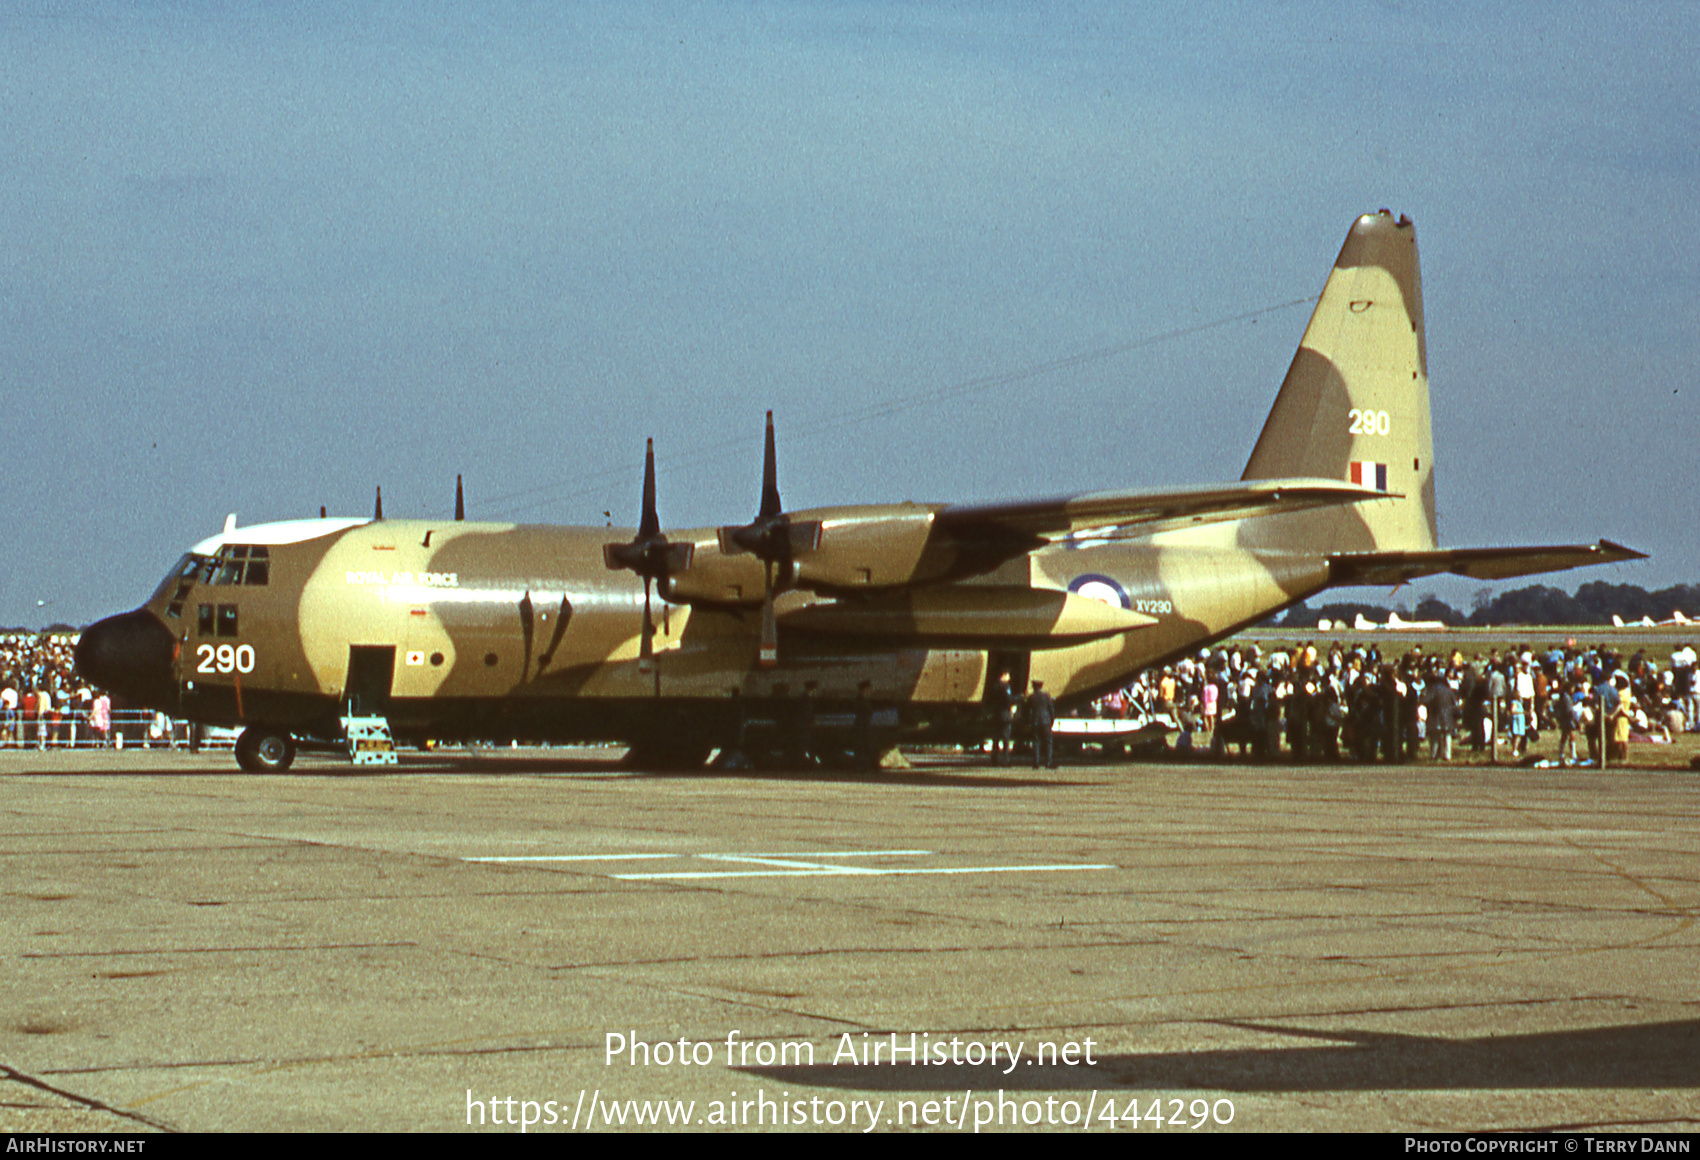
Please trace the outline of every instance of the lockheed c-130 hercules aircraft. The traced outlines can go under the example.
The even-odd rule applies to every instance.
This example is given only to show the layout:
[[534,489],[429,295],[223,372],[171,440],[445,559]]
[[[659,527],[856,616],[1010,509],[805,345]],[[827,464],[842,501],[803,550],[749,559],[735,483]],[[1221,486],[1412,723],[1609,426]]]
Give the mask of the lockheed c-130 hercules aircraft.
[[815,751],[849,745],[852,727],[878,705],[884,740],[978,741],[992,728],[985,703],[1005,672],[1018,691],[1039,680],[1064,705],[1122,685],[1138,670],[1229,635],[1330,586],[1393,585],[1442,571],[1494,580],[1642,556],[1610,541],[1570,546],[1439,549],[1419,261],[1412,223],[1383,210],[1353,224],[1239,482],[975,504],[905,503],[784,511],[777,486],[771,413],[760,510],[749,524],[664,533],[655,510],[653,447],[646,465],[641,525],[636,531],[451,521],[322,518],[235,527],[196,544],[141,608],[97,622],[82,635],[76,660],[85,678],[134,701],[209,725],[243,727],[235,755],[246,769],[287,769],[299,740],[342,741],[351,714],[378,718],[397,742],[511,739],[624,742],[638,767],[693,767],[805,705]]

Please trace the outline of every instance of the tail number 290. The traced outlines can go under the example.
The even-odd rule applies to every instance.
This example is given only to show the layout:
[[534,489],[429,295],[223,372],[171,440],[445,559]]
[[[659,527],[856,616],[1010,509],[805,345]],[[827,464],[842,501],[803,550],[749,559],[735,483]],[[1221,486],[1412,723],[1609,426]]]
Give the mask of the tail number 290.
[[199,661],[196,672],[204,674],[240,672],[247,673],[253,670],[255,663],[255,651],[251,645],[243,644],[234,646],[228,643],[215,646],[209,643],[198,645],[197,654]]
[[1391,428],[1391,421],[1388,411],[1351,408],[1348,413],[1350,420],[1349,433],[1355,435],[1389,435]]

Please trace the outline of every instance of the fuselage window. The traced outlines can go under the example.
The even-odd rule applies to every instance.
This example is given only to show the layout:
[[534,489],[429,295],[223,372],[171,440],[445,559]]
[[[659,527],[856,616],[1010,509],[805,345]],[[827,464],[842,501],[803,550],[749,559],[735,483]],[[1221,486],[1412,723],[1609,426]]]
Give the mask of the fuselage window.
[[200,604],[198,608],[197,627],[199,634],[203,636],[213,635],[215,627],[215,607],[211,604]]
[[234,637],[238,635],[238,606],[233,604],[219,604],[217,608],[217,635],[221,637]]

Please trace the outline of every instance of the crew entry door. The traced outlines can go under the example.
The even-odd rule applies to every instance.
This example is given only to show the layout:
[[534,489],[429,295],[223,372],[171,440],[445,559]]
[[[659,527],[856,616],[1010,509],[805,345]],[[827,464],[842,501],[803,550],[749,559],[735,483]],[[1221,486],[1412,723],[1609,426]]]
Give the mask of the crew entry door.
[[348,717],[387,717],[394,675],[396,646],[370,646],[352,645],[350,649],[345,695]]

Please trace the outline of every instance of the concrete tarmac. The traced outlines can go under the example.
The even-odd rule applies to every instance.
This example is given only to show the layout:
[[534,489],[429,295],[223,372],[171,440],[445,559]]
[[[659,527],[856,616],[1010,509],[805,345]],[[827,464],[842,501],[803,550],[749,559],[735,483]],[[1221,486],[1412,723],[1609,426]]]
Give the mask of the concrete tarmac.
[[1117,1131],[1584,1129],[1693,1131],[1700,1116],[1700,778],[1690,774],[1410,767],[1078,766],[1042,773],[915,758],[915,770],[869,775],[630,775],[600,751],[414,757],[382,774],[309,758],[284,777],[241,775],[226,754],[0,754],[0,1130],[519,1130],[565,1130],[670,1113],[695,1127],[911,1128],[1088,1125]]

